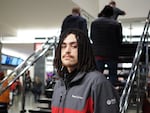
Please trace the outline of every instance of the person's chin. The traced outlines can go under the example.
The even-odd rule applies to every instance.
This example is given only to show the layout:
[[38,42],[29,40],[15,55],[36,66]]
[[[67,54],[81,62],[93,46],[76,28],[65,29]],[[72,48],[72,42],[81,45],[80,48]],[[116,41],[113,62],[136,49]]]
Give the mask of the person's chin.
[[71,67],[75,65],[76,64],[69,62],[71,61],[66,61],[62,63],[64,64],[63,65],[66,67]]
[[70,63],[65,62],[65,63],[62,64],[66,67],[69,67],[73,65]]

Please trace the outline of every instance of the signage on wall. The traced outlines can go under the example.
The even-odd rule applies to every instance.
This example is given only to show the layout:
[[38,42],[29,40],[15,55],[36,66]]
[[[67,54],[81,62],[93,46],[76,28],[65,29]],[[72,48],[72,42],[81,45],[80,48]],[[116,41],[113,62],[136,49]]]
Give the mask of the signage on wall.
[[16,66],[17,66],[23,62],[23,59],[17,57],[11,56],[4,54],[2,54],[1,57],[1,64],[3,65]]

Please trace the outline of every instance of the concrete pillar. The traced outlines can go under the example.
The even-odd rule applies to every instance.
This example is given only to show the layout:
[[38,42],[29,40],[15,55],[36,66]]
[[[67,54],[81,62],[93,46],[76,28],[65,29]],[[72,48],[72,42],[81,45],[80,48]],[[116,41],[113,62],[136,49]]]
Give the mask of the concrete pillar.
[[0,40],[0,72],[2,70],[1,61],[1,57],[2,51],[1,53],[2,48],[2,44]]
[[44,92],[45,78],[45,56],[43,56],[35,63],[34,68],[34,79],[36,75],[37,76],[41,79],[42,83],[42,92]]

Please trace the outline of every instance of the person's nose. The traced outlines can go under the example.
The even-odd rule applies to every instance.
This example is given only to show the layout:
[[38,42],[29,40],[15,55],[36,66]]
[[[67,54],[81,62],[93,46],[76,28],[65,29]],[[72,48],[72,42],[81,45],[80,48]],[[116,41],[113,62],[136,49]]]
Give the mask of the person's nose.
[[71,48],[68,44],[66,48],[66,53],[70,53],[71,52]]

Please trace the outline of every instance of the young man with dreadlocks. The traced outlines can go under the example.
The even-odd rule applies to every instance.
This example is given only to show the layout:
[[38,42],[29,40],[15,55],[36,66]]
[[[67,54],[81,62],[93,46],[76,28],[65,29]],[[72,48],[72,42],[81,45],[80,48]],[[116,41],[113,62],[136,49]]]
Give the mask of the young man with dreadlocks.
[[61,35],[60,40],[56,49],[56,51],[54,61],[54,65],[57,70],[58,76],[60,77],[57,81],[55,85],[52,100],[52,113],[119,113],[118,109],[120,108],[118,106],[119,102],[118,95],[115,90],[111,84],[106,78],[106,77],[96,70],[95,60],[94,58],[90,41],[86,34],[78,29],[69,29]]

